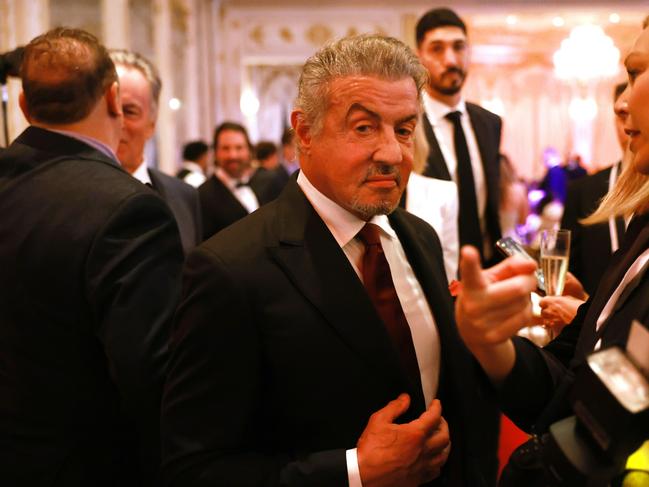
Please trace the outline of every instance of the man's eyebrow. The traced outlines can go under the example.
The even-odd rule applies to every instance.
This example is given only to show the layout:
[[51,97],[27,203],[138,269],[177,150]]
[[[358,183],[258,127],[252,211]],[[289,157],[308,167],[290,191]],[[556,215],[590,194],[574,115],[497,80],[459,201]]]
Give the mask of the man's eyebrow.
[[346,115],[346,119],[349,119],[353,113],[359,111],[363,112],[372,118],[378,120],[381,118],[379,114],[367,108],[358,102],[351,105]]
[[[379,114],[371,110],[364,106],[360,103],[353,103],[350,107],[347,113],[346,119],[350,118],[354,112],[360,111],[363,112],[373,119],[378,120],[382,118]],[[404,117],[396,121],[397,125],[409,122],[413,120],[417,120],[418,116],[417,112]]]
[[440,44],[447,45],[445,44],[467,43],[467,39],[465,38],[452,38],[450,39],[432,39],[427,42],[427,45],[433,45]]
[[414,120],[415,122],[418,118],[418,114],[416,113],[409,115],[401,119],[396,122],[396,125],[407,123]]

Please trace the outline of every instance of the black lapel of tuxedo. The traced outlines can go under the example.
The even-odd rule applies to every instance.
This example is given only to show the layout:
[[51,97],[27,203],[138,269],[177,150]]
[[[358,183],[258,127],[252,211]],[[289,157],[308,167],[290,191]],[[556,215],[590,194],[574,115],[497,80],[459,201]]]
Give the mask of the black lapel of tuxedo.
[[214,188],[215,202],[218,206],[224,208],[225,212],[233,215],[233,222],[244,217],[250,212],[243,206],[230,189],[215,175],[212,178],[212,183]]
[[266,196],[270,190],[270,186],[272,183],[272,178],[271,173],[266,169],[261,167],[257,169],[248,182],[250,188],[257,199],[259,205],[260,207],[271,200]]
[[473,130],[475,134],[480,154],[487,184],[490,190],[499,183],[498,179],[499,175],[498,164],[493,164],[493,161],[498,161],[498,147],[494,143],[495,134],[493,134],[488,122],[472,104],[467,103],[466,106]]
[[[649,243],[649,215],[644,215],[636,222],[632,222],[625,238],[630,237],[631,241],[626,241],[614,255],[612,261],[598,287],[592,303],[585,317],[580,339],[580,345],[575,357],[583,357],[592,351],[599,337],[595,332],[596,322],[608,300],[631,265],[646,248]],[[632,225],[642,225],[643,227],[636,233],[636,237],[628,234],[633,232]]]
[[444,268],[441,247],[431,248],[430,242],[422,238],[422,234],[412,223],[412,218],[408,218],[403,210],[397,209],[389,217],[390,223],[398,236],[407,258],[425,295],[430,309],[434,317],[439,336],[441,353],[440,362],[439,390],[438,397],[444,396],[449,387],[454,387],[447,378],[462,376],[462,374],[455,375],[454,365],[459,358],[457,346],[460,342],[455,327],[451,300]]
[[341,248],[301,191],[295,180],[291,179],[277,201],[277,222],[279,245],[268,249],[272,257],[296,287],[334,329],[340,338],[345,343],[369,364],[388,384],[392,383],[401,390],[408,390],[405,376],[401,371],[398,357],[389,337],[362,284]]
[[148,172],[152,187],[167,203],[170,207],[171,206],[168,200],[168,195],[165,186],[162,182],[155,170],[151,169],[152,168],[147,168],[147,172]]
[[[466,107],[477,142],[480,154],[487,187],[487,202],[485,214],[487,223],[487,229],[491,238],[491,243],[494,244],[501,236],[500,226],[498,214],[499,214],[500,174],[499,149],[500,135],[492,129],[493,122],[490,122],[477,106],[467,102]],[[500,260],[500,253],[494,253],[495,260]]]
[[432,127],[425,113],[422,116],[422,122],[429,147],[429,152],[427,160],[427,164],[425,169],[423,175],[428,177],[450,181],[451,177],[445,160],[442,153],[438,142],[436,138]]
[[153,188],[165,202],[171,211],[178,227],[183,248],[186,253],[199,243],[202,230],[196,227],[201,224],[199,220],[191,211],[191,207],[185,194],[174,187],[175,180],[165,180],[165,174],[153,168],[148,168],[148,173],[152,183]]

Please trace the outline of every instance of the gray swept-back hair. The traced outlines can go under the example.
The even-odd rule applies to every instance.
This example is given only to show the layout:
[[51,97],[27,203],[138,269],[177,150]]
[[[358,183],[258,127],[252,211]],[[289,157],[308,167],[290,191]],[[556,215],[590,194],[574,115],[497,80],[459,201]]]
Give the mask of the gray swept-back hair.
[[302,69],[298,86],[298,95],[295,106],[304,113],[306,120],[316,133],[320,130],[323,116],[329,100],[329,88],[334,79],[350,76],[372,76],[382,79],[395,81],[410,77],[414,80],[419,95],[427,80],[428,73],[417,57],[408,46],[395,38],[378,35],[360,35],[341,39],[325,46],[307,60]]
[[140,71],[149,84],[151,95],[151,114],[155,120],[157,117],[160,94],[162,87],[162,83],[157,69],[154,64],[142,55],[136,52],[122,49],[110,49],[109,54],[115,65],[122,65],[128,68],[136,69]]

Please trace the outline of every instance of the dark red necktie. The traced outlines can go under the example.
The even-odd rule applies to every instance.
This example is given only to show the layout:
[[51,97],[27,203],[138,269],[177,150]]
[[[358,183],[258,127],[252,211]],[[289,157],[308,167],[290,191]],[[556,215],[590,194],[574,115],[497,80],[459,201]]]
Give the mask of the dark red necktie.
[[376,224],[367,223],[357,235],[365,245],[362,274],[366,290],[384,324],[389,335],[398,352],[402,366],[407,375],[413,380],[415,385],[421,387],[421,380],[414,346],[409,326],[399,300],[392,278],[389,266],[384,254],[380,239],[380,229]]

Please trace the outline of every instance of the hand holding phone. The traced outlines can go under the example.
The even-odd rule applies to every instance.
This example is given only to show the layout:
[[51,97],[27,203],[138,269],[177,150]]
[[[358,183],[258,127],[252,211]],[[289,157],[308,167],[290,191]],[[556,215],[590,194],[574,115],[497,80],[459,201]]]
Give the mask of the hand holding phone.
[[[523,247],[519,242],[510,237],[503,237],[496,242],[496,246],[504,255],[509,256],[517,255],[527,259],[532,260],[538,263]],[[545,293],[545,288],[544,277],[541,269],[537,268],[535,272],[538,288]]]

